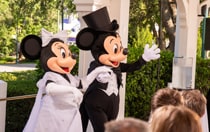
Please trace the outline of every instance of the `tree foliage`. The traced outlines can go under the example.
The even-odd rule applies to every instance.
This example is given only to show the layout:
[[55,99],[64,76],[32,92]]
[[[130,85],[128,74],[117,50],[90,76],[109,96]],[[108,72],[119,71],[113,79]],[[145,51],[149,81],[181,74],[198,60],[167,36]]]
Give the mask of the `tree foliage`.
[[[71,12],[75,10],[75,6],[72,4],[72,0],[60,0],[62,1],[56,0],[1,0],[0,3],[0,27],[1,25],[0,32],[0,51],[1,55],[7,55],[15,52],[17,44],[20,42],[23,37],[29,34],[32,34],[39,35],[42,27],[52,32],[56,32],[59,28],[58,27],[58,20],[60,17],[61,13],[61,9],[62,9],[69,12],[64,13],[68,13]],[[60,7],[62,6],[63,8]]]
[[[156,0],[152,1],[142,0],[131,0],[130,5],[131,3],[130,10],[130,25],[132,25],[129,29],[131,35],[137,27],[141,27],[142,28],[148,25],[150,26],[150,29],[156,39],[156,43],[159,44],[159,45],[162,50],[166,49],[165,37],[166,39],[167,37],[170,41],[169,49],[173,51],[174,50],[175,38],[175,30],[176,10],[176,1],[174,0]],[[155,24],[157,24],[158,28],[155,27]]]
[[153,29],[154,27],[154,23],[159,21],[159,15],[158,0],[149,1],[147,0],[130,0],[130,4],[129,21],[129,32],[130,34],[135,33],[136,28],[139,27],[143,28],[144,27],[150,25],[150,29]]
[[[137,37],[136,30],[138,26],[140,30],[142,28],[143,28],[149,25],[150,30],[153,34],[154,39],[161,49],[162,50],[168,49],[173,52],[175,47],[175,43],[176,25],[177,9],[177,5],[176,0],[155,0],[151,1],[145,0],[130,0],[130,10],[129,31],[129,42],[132,43],[132,38],[133,38]],[[157,23],[158,27],[158,33],[155,28],[155,23]],[[205,1],[207,0],[200,0],[200,3]],[[167,44],[166,40],[169,40],[168,45]],[[202,42],[198,41],[198,45]]]

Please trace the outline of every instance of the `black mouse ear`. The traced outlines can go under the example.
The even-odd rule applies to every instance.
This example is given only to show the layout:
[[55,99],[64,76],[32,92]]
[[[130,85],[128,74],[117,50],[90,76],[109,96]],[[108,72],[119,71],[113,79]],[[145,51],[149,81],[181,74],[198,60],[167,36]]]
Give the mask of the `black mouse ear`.
[[40,37],[35,35],[28,35],[22,39],[20,47],[21,51],[26,58],[33,60],[38,59],[40,57],[42,41]]
[[90,50],[96,38],[97,34],[95,30],[90,28],[86,28],[84,29],[83,29],[77,34],[76,39],[76,44],[79,49],[86,50]]

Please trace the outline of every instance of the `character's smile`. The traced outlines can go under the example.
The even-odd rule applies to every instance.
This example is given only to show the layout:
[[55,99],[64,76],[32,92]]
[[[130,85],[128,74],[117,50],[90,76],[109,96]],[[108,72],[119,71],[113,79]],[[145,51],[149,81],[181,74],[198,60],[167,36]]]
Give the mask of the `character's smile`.
[[67,67],[62,67],[62,68],[65,72],[69,72],[69,68]]
[[116,66],[118,65],[118,62],[116,61],[111,61],[112,64]]

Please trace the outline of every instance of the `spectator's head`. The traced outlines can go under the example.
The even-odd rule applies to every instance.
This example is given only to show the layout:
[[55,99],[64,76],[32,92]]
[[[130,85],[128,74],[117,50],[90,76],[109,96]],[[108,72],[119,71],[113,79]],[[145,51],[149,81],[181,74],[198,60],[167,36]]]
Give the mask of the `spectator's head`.
[[202,132],[202,128],[200,122],[200,118],[195,112],[184,106],[179,106],[165,105],[167,106],[158,107],[160,108],[156,109],[152,115],[151,130],[153,132]]
[[181,96],[182,94],[184,101],[183,99],[184,105],[185,106],[197,113],[201,118],[204,115],[206,107],[206,99],[204,95],[198,90],[192,89],[194,90],[187,90],[181,91]]
[[182,97],[180,93],[179,92],[179,91],[173,89],[167,88],[164,88],[160,89],[154,93],[154,94],[151,101],[151,112],[152,112],[156,109],[162,106],[169,105],[177,106],[182,105]]
[[130,117],[126,117],[128,118],[125,118],[121,120],[116,120],[110,121],[105,124],[105,132],[149,132],[149,130],[148,123],[142,120]]

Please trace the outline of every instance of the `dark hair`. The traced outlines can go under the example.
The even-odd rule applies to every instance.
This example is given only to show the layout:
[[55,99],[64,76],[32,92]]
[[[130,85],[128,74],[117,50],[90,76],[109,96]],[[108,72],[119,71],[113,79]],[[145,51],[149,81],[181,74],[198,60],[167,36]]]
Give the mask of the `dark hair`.
[[180,93],[176,90],[168,88],[163,88],[161,89],[160,89],[154,93],[153,97],[152,95],[151,106],[151,110],[152,112],[156,109],[162,106],[167,105],[171,105],[176,106],[184,104],[182,102],[182,98]]

